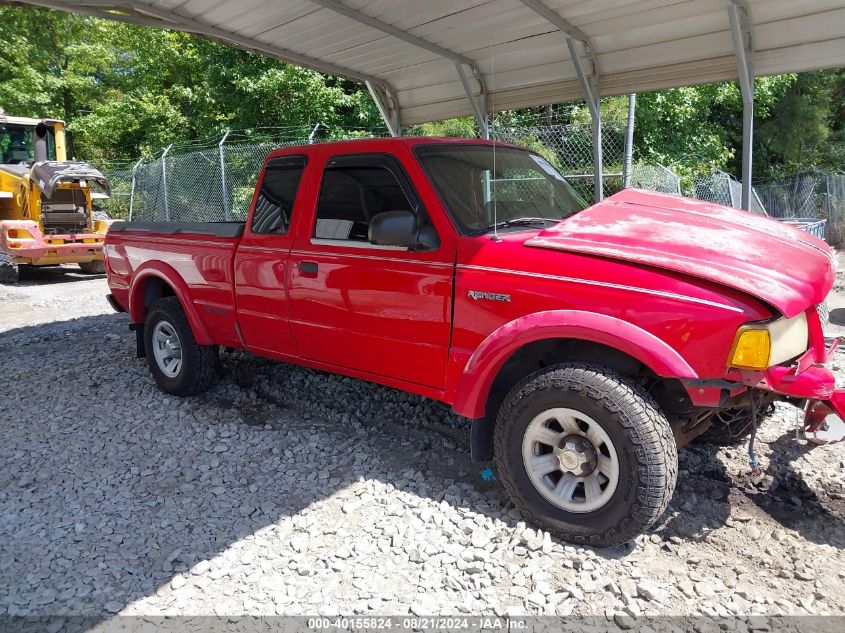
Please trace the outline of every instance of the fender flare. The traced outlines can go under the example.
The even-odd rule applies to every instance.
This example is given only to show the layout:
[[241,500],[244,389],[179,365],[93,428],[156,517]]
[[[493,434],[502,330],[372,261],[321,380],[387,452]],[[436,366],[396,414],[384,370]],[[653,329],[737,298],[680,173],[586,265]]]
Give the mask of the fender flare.
[[520,317],[503,325],[486,337],[471,355],[458,379],[453,408],[458,414],[471,418],[484,417],[487,398],[495,378],[506,361],[519,349],[527,344],[546,339],[577,339],[602,344],[633,357],[659,376],[683,379],[698,377],[696,373],[677,351],[653,334],[627,321],[597,313],[573,310],[549,310]]
[[164,262],[153,261],[145,263],[137,269],[132,279],[129,290],[129,313],[132,322],[142,324],[145,320],[144,289],[148,280],[152,278],[156,278],[161,280],[172,288],[186,315],[197,343],[201,345],[209,345],[213,342],[190,297],[190,290],[186,283],[176,270]]

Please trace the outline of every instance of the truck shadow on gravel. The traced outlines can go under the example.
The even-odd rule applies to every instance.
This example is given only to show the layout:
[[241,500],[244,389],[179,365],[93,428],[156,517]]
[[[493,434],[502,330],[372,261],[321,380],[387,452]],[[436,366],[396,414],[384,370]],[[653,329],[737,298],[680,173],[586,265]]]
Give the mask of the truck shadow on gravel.
[[[760,538],[762,529],[768,529],[771,535],[771,521],[787,530],[792,530],[808,541],[845,549],[845,505],[843,491],[826,480],[815,482],[814,488],[809,485],[803,474],[796,469],[795,462],[812,450],[830,450],[796,441],[793,430],[767,443],[768,463],[762,481],[752,480],[747,462],[747,442],[726,449],[705,443],[693,443],[679,451],[680,472],[676,491],[669,509],[656,530],[670,543],[679,544],[681,540],[704,540],[710,538],[712,530],[724,526],[744,531],[749,538]],[[739,463],[740,474],[731,474],[726,467],[725,459]],[[758,439],[758,451],[765,446],[762,440]]]
[[[133,340],[123,315],[105,315],[0,333],[0,401],[12,404],[0,433],[0,615],[83,615],[102,620],[140,600],[155,600],[154,611],[187,607],[194,613],[293,612],[307,597],[279,590],[281,586],[318,586],[342,596],[350,577],[337,569],[370,569],[367,587],[384,577],[396,582],[383,590],[403,601],[418,595],[411,582],[417,566],[447,542],[470,546],[475,526],[483,526],[495,543],[518,537],[518,516],[498,483],[481,479],[482,466],[470,463],[465,422],[437,403],[380,386],[236,354],[225,354],[223,380],[205,396],[181,400],[158,392],[143,360],[133,359]],[[647,536],[672,548],[728,521],[733,488],[712,446],[681,451],[682,477],[666,519]],[[414,539],[415,531],[442,530],[440,545]],[[595,550],[601,558],[625,557],[632,549]],[[841,516],[828,513],[813,520],[835,522],[841,531]],[[409,534],[395,542],[390,532],[398,525]],[[831,535],[832,526],[813,533]]]
[[845,492],[829,471],[819,472],[820,477],[811,488],[806,478],[796,467],[796,462],[813,451],[825,452],[838,449],[834,446],[820,446],[796,441],[794,431],[788,431],[769,444],[771,451],[767,473],[771,478],[766,480],[767,487],[762,489],[750,486],[746,487],[746,497],[757,506],[785,528],[794,530],[807,540],[820,544],[828,544],[840,549],[845,549]]
[[62,283],[70,283],[96,279],[106,279],[106,274],[86,274],[81,272],[78,266],[74,265],[68,265],[64,266],[53,266],[41,267],[21,266],[19,274],[19,281],[14,285],[21,286],[39,286]]

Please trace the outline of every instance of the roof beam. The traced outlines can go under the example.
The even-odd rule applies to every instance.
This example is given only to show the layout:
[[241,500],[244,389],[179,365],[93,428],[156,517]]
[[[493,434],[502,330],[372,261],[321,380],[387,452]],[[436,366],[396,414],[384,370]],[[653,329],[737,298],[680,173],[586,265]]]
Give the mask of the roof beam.
[[[586,103],[591,114],[592,128],[594,195],[596,202],[603,200],[603,164],[601,128],[599,71],[595,52],[586,34],[539,0],[521,0],[523,4],[531,9],[555,27],[566,36],[566,43]],[[588,77],[582,66],[575,43],[576,40],[581,42],[592,65],[591,73]]]
[[[470,104],[482,135],[486,137],[488,133],[488,128],[486,106],[486,85],[482,74],[472,59],[460,54],[380,20],[361,11],[348,6],[336,0],[310,0],[311,2],[366,26],[417,47],[454,62],[460,80]],[[468,66],[479,85],[479,94],[477,99],[471,88],[463,66]]]
[[474,68],[474,62],[469,58],[389,24],[353,8],[347,6],[336,0],[309,0],[313,3],[381,32],[447,59],[461,63]]
[[587,44],[589,40],[585,33],[575,26],[566,20],[559,14],[547,6],[540,0],[521,0],[525,5],[533,10],[547,21],[572,38]]
[[[294,64],[307,67],[322,72],[380,86],[386,86],[387,82],[381,78],[356,71],[349,68],[315,58],[271,44],[245,38],[233,33],[200,22],[192,18],[146,5],[141,8],[132,3],[115,0],[68,0],[63,2],[55,0],[20,0],[25,3],[41,7],[83,14],[105,19],[156,27],[180,30],[208,37],[239,48],[257,52]],[[124,12],[113,14],[112,10]]]

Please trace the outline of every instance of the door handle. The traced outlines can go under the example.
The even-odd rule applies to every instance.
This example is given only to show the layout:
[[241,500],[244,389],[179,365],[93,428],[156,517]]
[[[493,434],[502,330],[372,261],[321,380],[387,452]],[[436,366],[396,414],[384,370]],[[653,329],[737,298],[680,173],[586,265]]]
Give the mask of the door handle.
[[311,277],[316,277],[318,272],[318,265],[316,262],[308,261],[304,261],[299,264],[299,269],[302,276]]

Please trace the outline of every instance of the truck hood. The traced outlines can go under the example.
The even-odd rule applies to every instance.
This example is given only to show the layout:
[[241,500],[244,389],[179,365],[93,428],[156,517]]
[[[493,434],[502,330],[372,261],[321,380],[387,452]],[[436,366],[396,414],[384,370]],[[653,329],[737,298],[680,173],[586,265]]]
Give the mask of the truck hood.
[[674,195],[628,189],[568,218],[527,241],[525,246],[581,253],[647,265],[688,275],[734,288],[768,303],[786,316],[791,317],[824,300],[833,285],[835,272],[833,252],[824,242],[805,232],[775,220],[727,207]]

